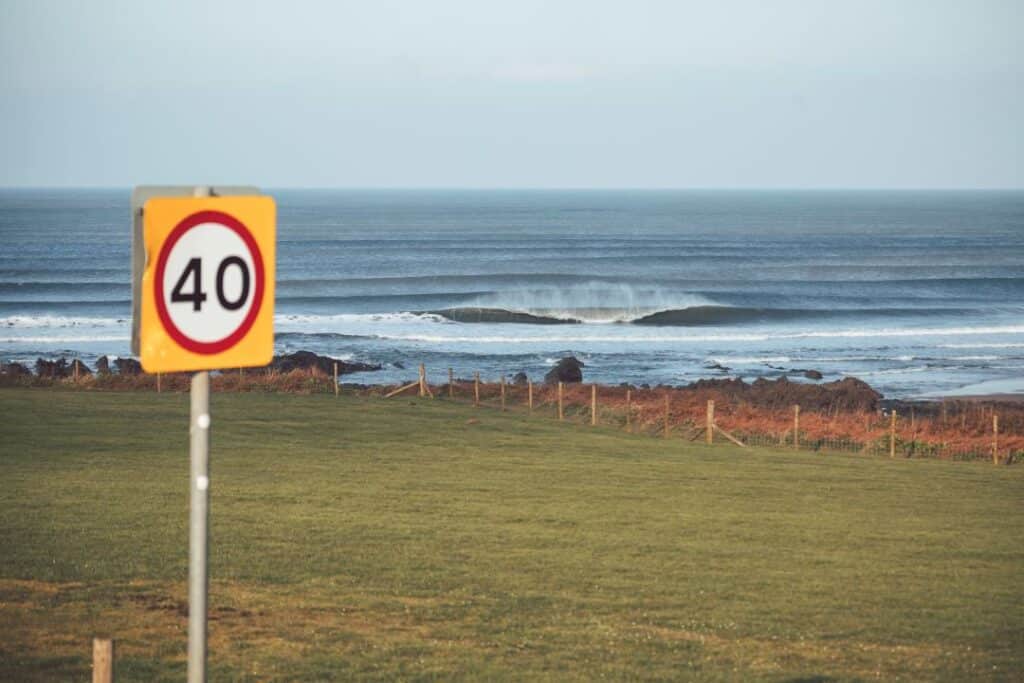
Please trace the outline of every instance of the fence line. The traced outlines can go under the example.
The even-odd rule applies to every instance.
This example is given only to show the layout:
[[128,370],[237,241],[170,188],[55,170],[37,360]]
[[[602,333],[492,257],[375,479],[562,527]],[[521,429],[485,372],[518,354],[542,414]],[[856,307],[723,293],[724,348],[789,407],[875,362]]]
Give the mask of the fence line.
[[[571,423],[620,428],[629,433],[697,441],[703,436],[706,444],[721,441],[776,448],[785,447],[819,452],[838,451],[874,456],[917,457],[986,461],[996,464],[1009,464],[1024,456],[1024,411],[1011,407],[1001,416],[992,405],[955,401],[940,403],[926,413],[911,408],[908,419],[901,420],[896,410],[858,413],[843,411],[835,404],[805,413],[801,405],[783,408],[759,408],[729,399],[717,405],[704,393],[675,392],[665,388],[624,388],[591,386],[587,397],[585,385],[547,384],[509,384],[504,377],[489,385],[482,383],[479,372],[474,373],[472,381],[456,378],[449,368],[447,390],[437,384],[437,395],[428,381],[426,368],[422,364],[416,381],[401,386],[363,389],[367,393],[390,398],[415,389],[424,397],[440,397],[453,401],[471,401],[476,406],[518,410]],[[340,366],[281,373],[273,370],[250,373],[221,372],[213,378],[215,391],[341,393]],[[76,380],[73,367],[66,378],[28,378],[7,384],[31,386],[67,383],[75,387],[166,391],[177,392],[188,391],[189,373],[143,375],[80,372]]]
[[[843,436],[813,436],[801,423],[801,405],[792,405],[792,424],[773,433],[723,425],[721,420],[730,421],[729,414],[717,414],[714,400],[707,400],[703,424],[698,426],[692,416],[673,416],[671,391],[664,390],[660,436],[667,439],[673,435],[673,421],[681,427],[677,437],[693,441],[703,436],[706,444],[714,444],[717,437],[742,448],[751,445],[777,448],[789,443],[793,449],[820,452],[837,451],[876,456],[886,454],[890,457],[935,457],[953,460],[990,460],[994,464],[1007,464],[1024,454],[1024,449],[1004,448],[1005,454],[999,451],[999,422],[997,413],[992,412],[992,431],[991,454],[974,447],[956,449],[945,444],[920,440],[917,432],[923,420],[915,415],[909,422],[910,438],[901,438],[897,412],[891,409],[885,431],[880,432],[871,426],[871,416],[866,417],[865,429],[867,438],[859,439]],[[590,384],[589,401],[577,392],[572,400],[564,382],[536,387],[530,379],[523,385],[509,384],[503,375],[491,386],[482,382],[478,371],[473,375],[472,400],[474,406],[495,408],[502,411],[519,408],[532,415],[548,406],[558,421],[618,427],[629,433],[644,433],[643,423],[634,419],[651,410],[651,401],[637,401],[632,387],[625,390],[625,408],[620,411],[610,406],[602,412],[598,384]],[[402,386],[384,395],[387,399],[418,385],[424,387],[420,395],[434,397],[426,380],[426,370],[421,365],[422,373],[417,382]],[[449,367],[447,393],[448,400],[461,401],[465,381],[457,379]],[[943,405],[941,423],[948,424],[948,418]],[[837,410],[824,412],[834,420],[839,414]]]

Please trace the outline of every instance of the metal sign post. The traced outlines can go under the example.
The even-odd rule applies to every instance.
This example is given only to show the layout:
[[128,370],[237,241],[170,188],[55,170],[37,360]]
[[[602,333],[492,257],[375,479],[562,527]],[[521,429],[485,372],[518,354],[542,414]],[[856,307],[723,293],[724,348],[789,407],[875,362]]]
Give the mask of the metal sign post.
[[[189,536],[189,585],[188,660],[187,683],[205,683],[207,664],[207,622],[209,522],[209,430],[211,420],[209,406],[209,372],[203,369],[192,376],[190,388],[190,513]],[[195,197],[210,196],[211,192],[208,187],[197,187],[194,192]]]
[[189,597],[187,682],[205,683],[207,663],[208,568],[210,389],[210,370],[266,365],[272,357],[276,213],[274,201],[250,187],[137,187],[132,196],[133,230],[132,260],[133,310],[132,348],[146,372],[195,372],[191,381],[190,406]]
[[201,371],[194,374],[191,381],[190,408],[190,508],[189,545],[188,683],[203,683],[206,678],[207,642],[208,544],[209,498],[209,431],[211,422],[209,408],[209,371]]

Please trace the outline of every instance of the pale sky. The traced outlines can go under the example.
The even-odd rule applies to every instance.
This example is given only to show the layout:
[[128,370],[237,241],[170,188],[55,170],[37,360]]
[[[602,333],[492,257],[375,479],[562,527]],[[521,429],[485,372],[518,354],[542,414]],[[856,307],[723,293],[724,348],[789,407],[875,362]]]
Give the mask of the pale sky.
[[1024,1],[832,1],[582,2],[532,1],[188,2],[0,0],[0,186],[127,186],[146,183],[218,183],[284,187],[817,187],[1024,187]]

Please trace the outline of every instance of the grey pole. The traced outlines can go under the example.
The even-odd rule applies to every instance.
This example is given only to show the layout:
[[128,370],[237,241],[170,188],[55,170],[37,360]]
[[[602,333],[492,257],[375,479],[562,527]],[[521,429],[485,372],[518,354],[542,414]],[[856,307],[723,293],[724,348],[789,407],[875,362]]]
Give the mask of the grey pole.
[[189,589],[188,652],[188,683],[204,683],[206,678],[207,642],[208,542],[209,500],[209,433],[210,425],[209,402],[209,372],[196,372],[191,381],[190,404],[190,456],[191,466],[190,483]]
[[[207,646],[208,545],[209,497],[209,437],[210,423],[209,398],[209,371],[199,371],[192,377],[190,391],[190,506],[188,656],[187,683],[206,683]],[[196,188],[195,197],[210,196],[210,188]]]

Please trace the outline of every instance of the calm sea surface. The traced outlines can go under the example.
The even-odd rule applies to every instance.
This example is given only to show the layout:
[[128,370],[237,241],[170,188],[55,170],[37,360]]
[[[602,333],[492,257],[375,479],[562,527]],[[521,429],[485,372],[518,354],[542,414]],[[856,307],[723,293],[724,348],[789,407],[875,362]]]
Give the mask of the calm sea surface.
[[[893,398],[1024,389],[1024,192],[368,191],[274,191],[279,211],[276,342],[280,351],[307,349],[345,359],[383,363],[383,372],[352,375],[347,381],[389,382],[410,378],[421,361],[442,381],[449,366],[462,376],[525,372],[538,379],[558,357],[572,353],[586,362],[585,378],[603,382],[678,383],[716,376],[775,377],[791,369],[818,369],[830,380],[854,374]],[[0,202],[0,359],[33,362],[39,356],[77,355],[90,363],[101,354],[129,355],[130,306],[128,189],[116,190],[1,190]]]

